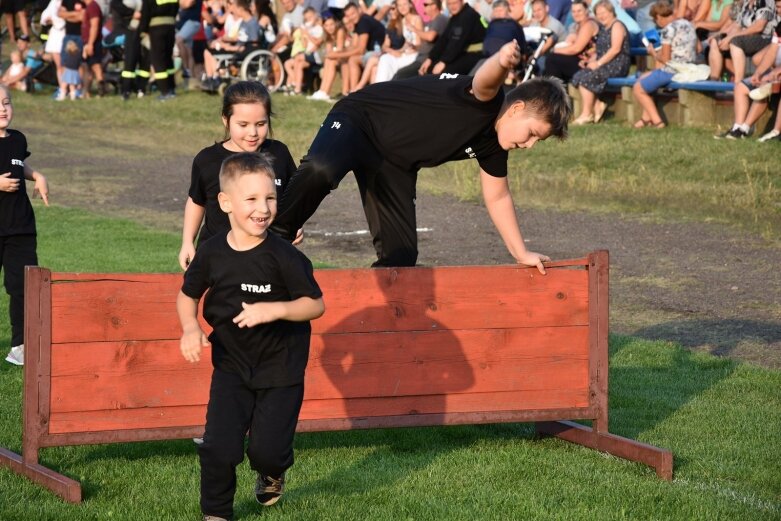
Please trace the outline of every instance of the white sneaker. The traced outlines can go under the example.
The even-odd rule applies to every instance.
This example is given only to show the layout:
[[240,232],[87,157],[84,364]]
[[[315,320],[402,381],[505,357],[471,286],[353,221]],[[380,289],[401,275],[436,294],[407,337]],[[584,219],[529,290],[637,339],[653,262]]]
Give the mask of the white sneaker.
[[22,366],[24,365],[24,344],[12,347],[5,359],[8,362],[15,365]]
[[780,135],[781,137],[781,131],[773,129],[771,131],[759,138],[758,142],[766,142],[775,139],[779,138]]
[[749,92],[749,97],[753,100],[758,101],[763,100],[769,97],[772,93],[772,83],[766,83],[754,89]]
[[308,99],[312,100],[325,101],[329,102],[332,101],[329,95],[322,91],[318,90],[308,97]]

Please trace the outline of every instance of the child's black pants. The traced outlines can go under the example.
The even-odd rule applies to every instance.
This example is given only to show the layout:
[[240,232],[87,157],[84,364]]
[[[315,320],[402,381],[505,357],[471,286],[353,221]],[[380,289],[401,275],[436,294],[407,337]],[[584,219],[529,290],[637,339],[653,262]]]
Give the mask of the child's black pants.
[[30,265],[34,266],[38,264],[36,252],[37,240],[36,235],[28,234],[20,235],[0,236],[0,264],[3,272],[5,289],[10,298],[9,305],[9,311],[12,333],[11,346],[18,346],[24,342],[24,267]]
[[293,464],[293,440],[304,392],[303,384],[286,387],[259,389],[251,389],[238,374],[229,373],[215,368],[213,372],[203,442],[198,449],[201,467],[201,509],[204,514],[230,518],[233,514],[233,501],[236,488],[236,468],[243,460],[245,434],[249,431],[247,454],[252,469],[263,474],[278,478]]
[[278,213],[271,229],[291,241],[296,232],[314,213],[322,201],[341,181],[350,170],[354,172],[359,188],[366,218],[378,259],[372,266],[415,266],[418,256],[415,205],[417,172],[409,172],[387,161],[346,113],[333,113],[328,114],[309,150],[291,179],[280,201]]

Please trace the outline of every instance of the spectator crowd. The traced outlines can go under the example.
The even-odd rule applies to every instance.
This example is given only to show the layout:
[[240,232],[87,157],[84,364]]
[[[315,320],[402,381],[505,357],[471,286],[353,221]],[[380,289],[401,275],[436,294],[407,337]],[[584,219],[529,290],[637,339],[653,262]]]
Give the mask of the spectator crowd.
[[[734,82],[735,124],[718,138],[739,139],[749,135],[781,81],[781,1],[764,0],[202,0],[52,0],[40,16],[48,37],[42,51],[32,51],[29,23],[20,13],[5,13],[13,47],[0,81],[11,89],[31,90],[39,69],[49,67],[56,73],[57,99],[77,99],[106,93],[106,67],[112,60],[124,64],[115,86],[125,99],[146,95],[153,84],[162,100],[175,96],[174,73],[181,66],[183,77],[214,93],[228,76],[234,77],[241,60],[255,49],[265,49],[278,56],[284,81],[279,90],[291,96],[306,95],[310,100],[331,101],[374,83],[429,74],[472,74],[482,62],[509,41],[517,40],[527,60],[509,81],[519,81],[527,67],[535,76],[555,76],[576,88],[583,103],[573,125],[599,123],[608,105],[601,99],[611,77],[626,77],[634,64],[641,64],[632,90],[643,111],[634,128],[663,128],[666,124],[656,106],[654,94],[685,72],[701,80]],[[764,141],[777,139],[781,130],[779,123]]]

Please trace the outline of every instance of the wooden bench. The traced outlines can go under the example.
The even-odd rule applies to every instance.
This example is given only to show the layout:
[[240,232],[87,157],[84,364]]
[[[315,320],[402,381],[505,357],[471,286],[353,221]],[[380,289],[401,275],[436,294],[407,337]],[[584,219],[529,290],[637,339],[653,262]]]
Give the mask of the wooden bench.
[[[700,81],[696,82],[672,82],[653,96],[660,112],[670,124],[689,127],[696,126],[731,126],[734,117],[732,105],[732,92],[734,88],[733,83],[717,81]],[[642,109],[634,97],[632,88],[637,80],[637,75],[609,78],[605,92],[599,98],[607,102],[612,113],[616,119],[633,123],[639,119],[642,113]],[[572,98],[576,114],[580,112],[580,95],[577,89],[570,85],[569,93]],[[770,116],[767,112],[760,121],[758,127],[765,124]]]
[[[537,421],[538,433],[551,435],[652,466],[661,478],[672,479],[671,452],[608,433],[608,252],[600,251],[581,259],[548,263],[547,275],[519,266],[320,270],[315,274],[324,292],[327,312],[314,322],[305,398],[297,431],[301,432],[378,428]],[[80,483],[37,462],[42,447],[189,438],[202,434],[211,372],[209,350],[197,365],[184,361],[179,352],[180,329],[174,304],[182,279],[181,274],[91,274],[53,273],[43,268],[26,268],[26,314],[22,456],[0,447],[0,463],[34,480],[72,503],[82,500]],[[567,420],[592,420],[593,429]]]

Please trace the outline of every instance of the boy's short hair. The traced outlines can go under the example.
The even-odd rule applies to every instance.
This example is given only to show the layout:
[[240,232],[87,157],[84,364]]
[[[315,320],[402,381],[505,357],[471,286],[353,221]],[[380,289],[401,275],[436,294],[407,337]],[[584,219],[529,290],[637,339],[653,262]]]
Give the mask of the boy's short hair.
[[531,5],[540,3],[547,7],[548,5],[547,0],[533,0]]
[[273,159],[268,155],[264,153],[250,152],[242,152],[233,155],[225,159],[222,163],[219,175],[220,190],[225,191],[226,186],[243,175],[256,174],[263,174],[275,182],[275,174],[273,168]]
[[650,8],[649,15],[653,21],[658,17],[666,17],[670,16],[674,13],[674,9],[671,3],[666,0],[659,0]]
[[509,92],[506,96],[499,117],[503,115],[514,103],[521,101],[525,103],[526,109],[539,116],[551,126],[551,135],[564,140],[567,136],[567,126],[572,113],[569,97],[562,81],[553,77],[535,78],[522,83]]
[[499,7],[503,7],[509,9],[509,2],[506,0],[494,0],[492,4],[492,9],[498,8]]

